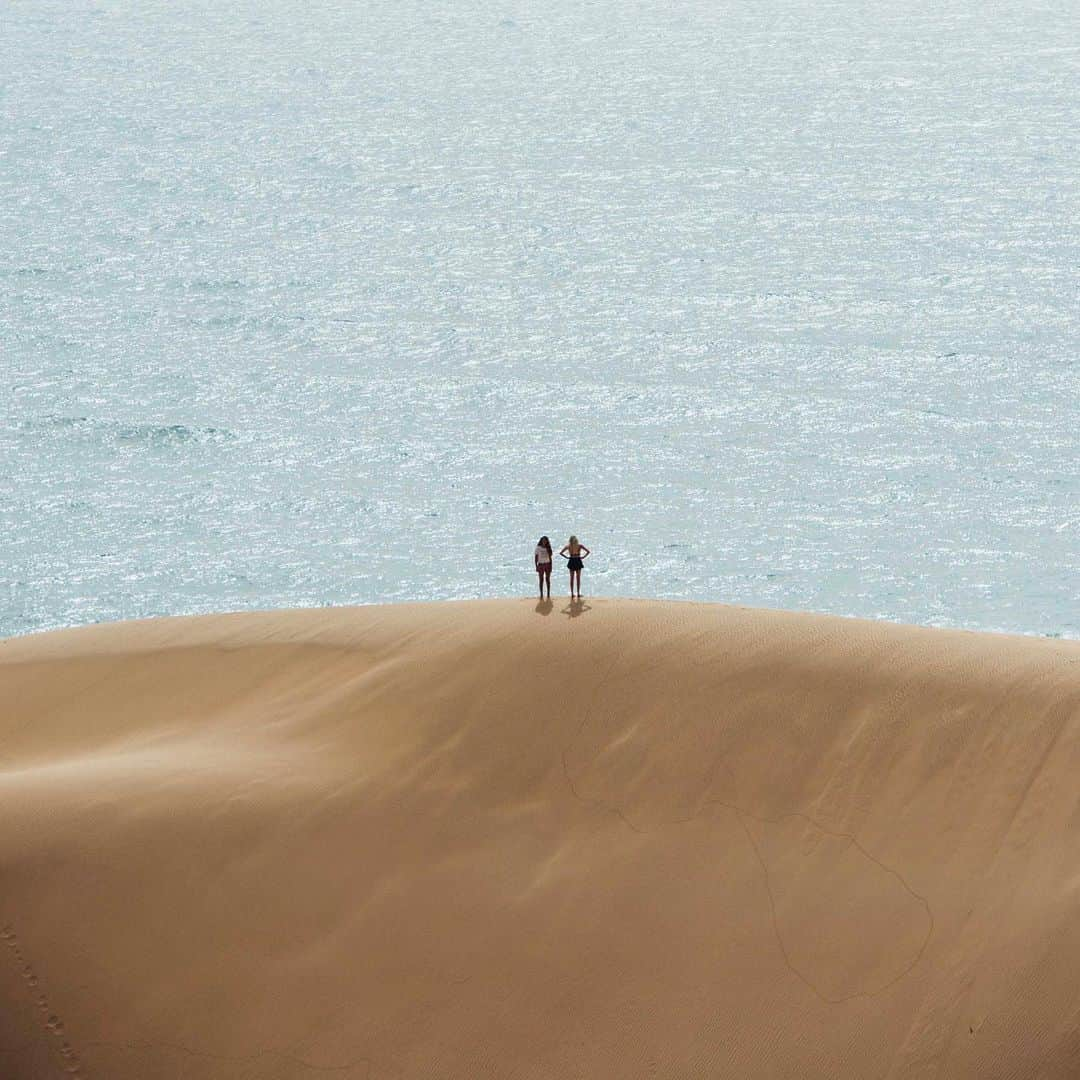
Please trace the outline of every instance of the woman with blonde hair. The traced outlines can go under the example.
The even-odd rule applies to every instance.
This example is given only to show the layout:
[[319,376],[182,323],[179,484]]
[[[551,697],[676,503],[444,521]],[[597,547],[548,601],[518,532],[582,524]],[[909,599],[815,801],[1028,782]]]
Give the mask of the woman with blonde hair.
[[570,575],[571,598],[581,599],[581,573],[583,566],[583,561],[590,553],[589,549],[580,543],[576,536],[571,535],[567,544],[560,550],[560,556],[568,558],[568,568]]

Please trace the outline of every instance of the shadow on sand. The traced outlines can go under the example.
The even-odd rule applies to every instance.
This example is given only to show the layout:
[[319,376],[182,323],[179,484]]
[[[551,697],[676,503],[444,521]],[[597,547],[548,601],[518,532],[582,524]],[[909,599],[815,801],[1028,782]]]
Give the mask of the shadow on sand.
[[575,599],[570,601],[569,605],[561,610],[561,613],[571,618],[577,617],[585,613],[586,611],[591,610],[591,606],[580,599]]

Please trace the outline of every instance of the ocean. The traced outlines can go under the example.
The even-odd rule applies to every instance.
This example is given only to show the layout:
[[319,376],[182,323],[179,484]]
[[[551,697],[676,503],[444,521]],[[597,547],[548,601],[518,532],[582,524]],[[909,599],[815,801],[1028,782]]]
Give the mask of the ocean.
[[1043,635],[1080,637],[1080,469],[1080,21],[1076,4],[955,0],[910,3],[612,0],[386,1],[10,0],[0,13],[0,636],[102,620],[238,609],[532,595],[535,539],[577,534],[591,549],[584,593],[711,601]]

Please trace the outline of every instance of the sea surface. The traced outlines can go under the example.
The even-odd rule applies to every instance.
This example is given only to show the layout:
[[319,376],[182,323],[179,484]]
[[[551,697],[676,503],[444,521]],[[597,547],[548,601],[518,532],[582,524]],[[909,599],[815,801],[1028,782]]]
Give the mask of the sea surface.
[[1080,9],[1077,2],[918,0],[900,5],[839,0],[304,0],[4,0],[0,15],[0,636],[99,620],[232,609],[530,595],[534,541],[577,533],[591,550],[585,593],[705,600],[1044,635],[1080,637]]

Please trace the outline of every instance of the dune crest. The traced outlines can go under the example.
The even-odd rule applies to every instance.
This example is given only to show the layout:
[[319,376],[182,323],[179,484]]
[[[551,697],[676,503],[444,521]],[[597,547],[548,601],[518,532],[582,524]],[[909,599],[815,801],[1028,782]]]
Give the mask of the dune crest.
[[0,642],[0,1075],[11,1080],[192,1078],[415,1077],[1073,1077],[1080,1074],[1080,783],[1080,644],[708,605],[590,599],[582,607],[511,600],[164,619],[84,628]]

